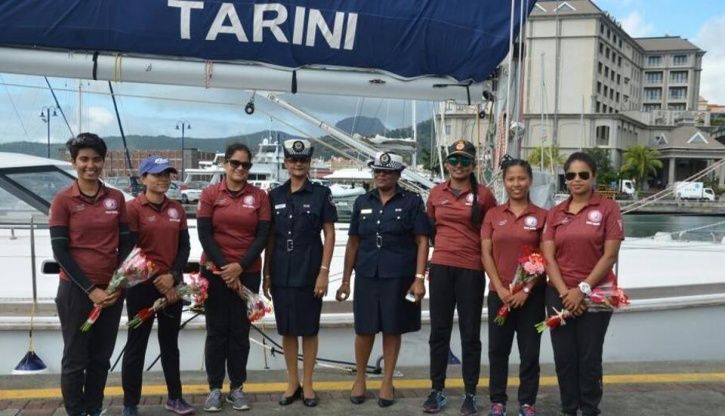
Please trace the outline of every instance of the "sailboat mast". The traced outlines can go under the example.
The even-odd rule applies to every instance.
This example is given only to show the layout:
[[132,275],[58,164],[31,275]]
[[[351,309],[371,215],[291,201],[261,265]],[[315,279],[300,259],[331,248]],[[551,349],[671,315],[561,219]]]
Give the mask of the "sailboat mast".
[[83,133],[82,124],[82,80],[79,80],[78,83],[78,129],[79,135],[82,131]]
[[541,56],[541,76],[540,87],[541,91],[540,96],[540,115],[541,131],[540,154],[540,170],[544,173],[544,144],[546,137],[546,130],[544,112],[544,103],[545,105],[544,96],[545,89],[544,74],[544,54],[542,51]]
[[412,156],[412,163],[413,169],[417,169],[417,151],[418,147],[417,134],[417,128],[416,105],[416,100],[412,100],[411,107],[412,105],[412,132],[413,138],[415,145]]

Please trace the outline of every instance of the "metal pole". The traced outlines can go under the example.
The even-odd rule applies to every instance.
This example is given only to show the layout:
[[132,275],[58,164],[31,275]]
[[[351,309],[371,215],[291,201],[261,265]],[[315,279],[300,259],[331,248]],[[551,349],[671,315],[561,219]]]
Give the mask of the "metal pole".
[[47,118],[47,158],[50,158],[50,108],[46,108]]
[[184,161],[185,145],[185,122],[182,122],[182,126],[181,149],[181,174],[182,182],[184,179],[184,169],[185,165]]

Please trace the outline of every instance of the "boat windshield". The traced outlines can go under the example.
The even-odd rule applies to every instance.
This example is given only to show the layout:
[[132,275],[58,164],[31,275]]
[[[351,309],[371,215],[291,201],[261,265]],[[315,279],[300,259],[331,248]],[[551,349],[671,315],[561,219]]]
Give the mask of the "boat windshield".
[[0,169],[0,218],[9,220],[28,219],[30,215],[47,214],[53,198],[61,190],[69,186],[74,180],[73,176],[54,166],[43,166],[39,167],[4,169]]

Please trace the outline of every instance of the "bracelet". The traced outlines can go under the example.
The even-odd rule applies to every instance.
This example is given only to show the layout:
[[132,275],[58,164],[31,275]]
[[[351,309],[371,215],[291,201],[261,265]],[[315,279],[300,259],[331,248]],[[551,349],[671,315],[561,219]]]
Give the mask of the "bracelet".
[[267,281],[271,280],[271,275],[266,275],[265,277],[264,275],[264,280]]
[[320,267],[321,270],[324,270],[329,271],[329,267],[322,265]]
[[420,273],[416,274],[415,273],[415,278],[418,279],[423,280],[425,279],[425,275]]
[[341,283],[341,285],[348,285],[351,283],[348,281],[344,281],[344,279]]

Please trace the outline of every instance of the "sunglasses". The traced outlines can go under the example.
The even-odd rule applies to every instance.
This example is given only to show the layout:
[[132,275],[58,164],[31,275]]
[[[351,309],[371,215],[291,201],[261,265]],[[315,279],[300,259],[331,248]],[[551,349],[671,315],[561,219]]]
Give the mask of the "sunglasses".
[[589,180],[591,175],[591,173],[587,171],[583,171],[581,172],[567,172],[565,175],[566,180],[570,181],[573,180],[578,176],[580,179],[585,180]]
[[463,167],[467,167],[472,165],[473,163],[473,159],[467,157],[451,156],[446,159],[448,164],[452,166],[457,166],[459,165]]
[[252,167],[252,163],[248,161],[241,161],[233,159],[228,159],[227,161],[231,167],[235,170],[240,168],[240,167],[244,169],[244,170],[248,170]]
[[287,158],[287,160],[292,163],[306,163],[310,162],[310,158],[308,157],[291,157]]
[[393,174],[394,172],[393,170],[379,169],[374,169],[373,172],[376,175],[386,175]]

